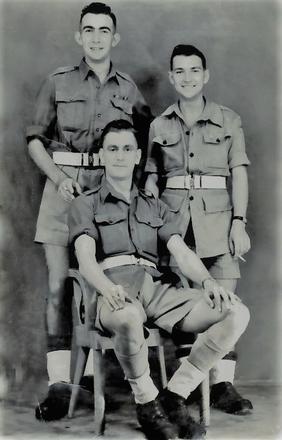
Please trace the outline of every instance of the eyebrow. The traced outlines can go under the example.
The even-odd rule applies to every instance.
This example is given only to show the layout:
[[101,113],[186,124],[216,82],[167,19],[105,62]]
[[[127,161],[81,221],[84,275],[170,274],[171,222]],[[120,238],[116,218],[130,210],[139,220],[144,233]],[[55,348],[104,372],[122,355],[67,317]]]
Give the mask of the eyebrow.
[[[88,25],[84,26],[83,26],[82,30],[90,29],[93,30],[95,29],[95,27]],[[97,29],[102,30],[107,30],[111,31],[111,28],[107,26],[104,26],[100,27]]]
[[127,148],[129,147],[139,149],[135,146],[137,145],[130,144],[126,144],[121,147],[117,146],[119,145],[113,144],[108,145],[106,148],[114,148],[112,147],[119,148],[123,148],[121,149]]

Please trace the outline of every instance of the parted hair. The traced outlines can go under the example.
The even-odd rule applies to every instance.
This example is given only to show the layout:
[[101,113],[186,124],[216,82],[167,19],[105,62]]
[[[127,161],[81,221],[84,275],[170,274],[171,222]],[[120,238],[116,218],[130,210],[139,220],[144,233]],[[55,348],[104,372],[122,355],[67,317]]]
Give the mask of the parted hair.
[[81,23],[83,18],[87,13],[108,15],[112,20],[113,21],[114,29],[116,29],[117,22],[115,14],[112,12],[111,7],[103,3],[99,2],[93,2],[88,5],[87,5],[82,9],[80,19],[80,25]]
[[207,65],[206,60],[206,58],[202,52],[194,46],[192,45],[182,44],[178,44],[180,45],[175,46],[172,52],[170,60],[170,69],[172,72],[173,68],[173,61],[174,57],[179,55],[190,56],[195,55],[199,57],[201,59],[203,68],[205,70]]

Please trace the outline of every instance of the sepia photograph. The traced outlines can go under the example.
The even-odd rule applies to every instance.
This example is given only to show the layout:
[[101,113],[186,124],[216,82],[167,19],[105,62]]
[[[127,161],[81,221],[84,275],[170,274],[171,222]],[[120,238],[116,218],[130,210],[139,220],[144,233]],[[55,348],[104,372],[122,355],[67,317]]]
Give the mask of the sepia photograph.
[[239,440],[282,440],[282,220],[281,84],[282,74],[282,1],[276,0],[113,0],[98,2],[75,0],[0,0],[0,276],[0,439],[42,440],[49,439],[177,440],[182,439]]

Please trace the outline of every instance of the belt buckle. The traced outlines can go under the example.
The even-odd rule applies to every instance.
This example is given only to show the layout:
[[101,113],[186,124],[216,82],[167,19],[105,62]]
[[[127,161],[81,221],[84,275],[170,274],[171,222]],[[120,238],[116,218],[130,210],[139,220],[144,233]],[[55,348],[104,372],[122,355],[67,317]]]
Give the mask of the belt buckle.
[[190,179],[189,184],[190,184],[190,188],[188,189],[193,189],[195,188],[194,175],[189,175]]

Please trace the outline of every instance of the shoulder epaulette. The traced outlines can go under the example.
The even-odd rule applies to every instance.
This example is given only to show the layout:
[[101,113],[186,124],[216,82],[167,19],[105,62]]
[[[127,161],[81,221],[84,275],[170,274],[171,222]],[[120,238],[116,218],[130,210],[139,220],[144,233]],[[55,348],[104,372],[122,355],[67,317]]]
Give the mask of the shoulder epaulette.
[[73,71],[78,69],[78,66],[66,66],[64,67],[60,67],[55,70],[52,74],[53,75],[61,74]]
[[130,82],[134,85],[135,85],[135,82],[134,81],[129,74],[122,72],[118,70],[116,71],[117,75]]

